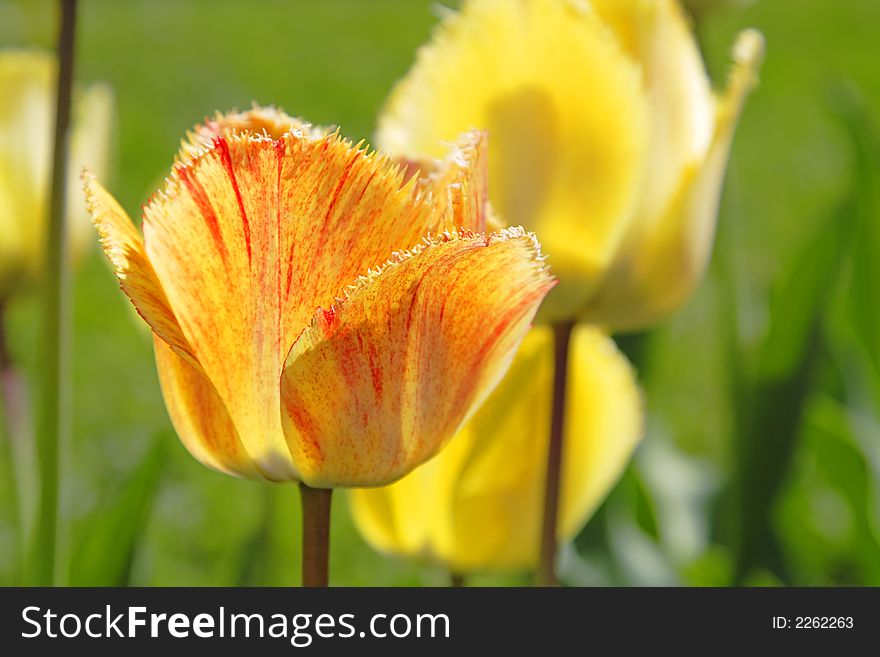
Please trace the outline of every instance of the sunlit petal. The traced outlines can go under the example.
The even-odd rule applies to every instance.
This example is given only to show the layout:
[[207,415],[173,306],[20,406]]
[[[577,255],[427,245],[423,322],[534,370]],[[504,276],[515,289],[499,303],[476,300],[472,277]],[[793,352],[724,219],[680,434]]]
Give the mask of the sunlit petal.
[[584,318],[621,329],[633,329],[653,323],[678,308],[692,293],[707,265],[714,237],[719,201],[733,135],[744,100],[756,83],[763,52],[763,39],[758,32],[746,31],[740,35],[734,49],[734,64],[726,91],[716,102],[714,131],[705,155],[684,170],[679,184],[662,213],[655,210],[656,218],[639,223],[639,230],[630,234],[597,294],[583,314]]
[[243,112],[235,111],[225,113],[217,112],[190,130],[182,141],[178,156],[179,160],[185,161],[212,147],[214,139],[232,134],[250,133],[256,136],[264,136],[277,140],[293,129],[317,138],[333,132],[333,129],[312,125],[296,117],[292,117],[279,108],[259,106],[255,104],[251,109]]
[[352,281],[403,245],[415,245],[437,219],[438,210],[415,179],[404,184],[403,172],[386,158],[354,147],[336,134],[314,136],[295,129],[276,140],[247,133],[227,133],[194,158],[179,163],[165,189],[145,209],[144,229],[146,250],[195,356],[226,406],[253,460],[273,478],[297,478],[280,426],[278,384],[284,357],[319,305],[328,308]]
[[127,214],[110,194],[98,183],[93,174],[84,169],[82,176],[86,200],[86,207],[98,232],[103,250],[112,264],[120,286],[132,302],[140,315],[160,338],[193,366],[198,367],[192,348],[184,336],[161,285],[146,255],[142,238]]
[[203,464],[228,474],[252,477],[262,476],[248,455],[222,401],[210,381],[196,368],[178,355],[161,339],[154,337],[157,368],[167,409],[174,426],[181,440],[189,452]]
[[313,486],[360,486],[390,483],[433,455],[498,382],[552,281],[545,271],[533,236],[513,229],[494,235],[453,234],[429,241],[409,254],[400,254],[380,272],[366,276],[334,310],[319,312],[314,324],[296,342],[287,360],[282,385],[282,405],[285,431],[303,480]]
[[630,227],[629,233],[643,230],[642,224],[656,219],[657,208],[667,207],[679,184],[683,171],[704,158],[713,133],[714,103],[710,83],[699,51],[684,13],[676,0],[590,0],[591,4],[609,27],[613,29],[621,45],[643,70],[643,88],[651,107],[649,175],[645,177],[637,218]]
[[[462,134],[443,159],[402,160],[408,175],[419,175],[421,184],[429,188],[434,199],[440,221],[431,228],[433,232],[464,230],[485,232],[491,216],[488,188],[488,136],[486,132],[474,130]],[[492,230],[503,227],[497,224]]]
[[379,123],[378,146],[412,160],[439,155],[444,144],[470,128],[486,129],[489,134],[490,199],[502,219],[511,224],[521,224],[538,233],[560,283],[542,309],[542,318],[570,317],[585,304],[598,277],[610,262],[637,204],[647,165],[650,106],[642,88],[641,71],[598,15],[584,4],[567,0],[472,0],[447,18],[436,31],[430,44],[422,48],[412,69],[393,91]]

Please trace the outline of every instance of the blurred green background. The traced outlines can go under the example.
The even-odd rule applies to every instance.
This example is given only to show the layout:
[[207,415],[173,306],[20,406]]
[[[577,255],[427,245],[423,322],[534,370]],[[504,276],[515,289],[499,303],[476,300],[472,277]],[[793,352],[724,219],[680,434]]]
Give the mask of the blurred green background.
[[[747,7],[727,7],[703,15],[698,29],[713,80],[722,85],[735,33],[748,25],[763,30],[769,47],[760,87],[749,99],[735,140],[711,269],[693,300],[666,325],[650,333],[619,339],[638,368],[647,399],[649,432],[626,475],[562,560],[562,577],[568,584],[803,585],[880,585],[880,144],[876,132],[880,93],[876,28],[880,23],[880,3],[861,0],[760,0]],[[75,280],[72,438],[63,460],[64,551],[70,567],[61,579],[70,584],[192,585],[293,585],[299,578],[299,514],[295,487],[241,481],[207,470],[187,454],[170,427],[156,380],[151,345],[95,248],[80,264]],[[369,138],[382,102],[436,22],[437,6],[425,0],[337,0],[261,1],[81,0],[78,54],[79,80],[110,82],[117,98],[115,174],[110,186],[133,216],[167,171],[184,130],[214,110],[273,103],[319,124],[338,124],[352,139]],[[378,556],[354,533],[342,495],[335,496],[331,584],[446,584],[444,571]],[[56,5],[49,0],[0,1],[0,46],[53,46]],[[8,310],[13,353],[32,382],[37,371],[37,303],[23,297]],[[0,583],[15,583],[13,509],[8,478],[0,485]],[[526,575],[486,576],[474,583],[526,584]]]

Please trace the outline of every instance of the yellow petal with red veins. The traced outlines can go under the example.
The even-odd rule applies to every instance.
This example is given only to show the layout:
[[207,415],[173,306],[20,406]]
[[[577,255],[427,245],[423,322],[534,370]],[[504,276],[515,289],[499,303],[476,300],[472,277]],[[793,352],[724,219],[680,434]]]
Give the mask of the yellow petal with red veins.
[[284,360],[295,339],[310,322],[318,306],[329,308],[337,295],[371,267],[386,260],[396,250],[417,243],[428,230],[452,213],[452,203],[434,198],[435,190],[414,180],[405,183],[403,171],[388,159],[353,146],[336,134],[317,135],[295,128],[276,139],[228,130],[194,158],[178,163],[165,189],[145,208],[144,231],[146,251],[197,361],[214,386],[253,462],[272,479],[300,478],[281,429],[279,385]]
[[184,161],[197,156],[203,151],[212,147],[214,138],[224,137],[229,133],[248,133],[259,136],[266,136],[273,139],[278,139],[292,130],[297,130],[316,138],[331,133],[333,129],[312,125],[299,118],[290,116],[278,108],[254,105],[251,109],[243,112],[234,111],[225,113],[216,112],[214,116],[206,119],[189,131],[181,143],[178,160]]
[[172,347],[178,355],[186,359],[191,366],[198,367],[197,361],[189,344],[183,334],[162,287],[146,255],[142,237],[126,213],[117,202],[97,181],[89,171],[83,169],[82,176],[88,212],[99,234],[103,250],[112,264],[121,288],[129,298],[141,316],[159,337]]
[[[538,562],[553,374],[553,342],[551,329],[538,326],[527,335],[507,375],[483,405],[440,454],[388,488],[353,490],[350,499],[356,525],[370,543],[382,551],[413,557],[430,558],[457,572],[530,568]],[[567,403],[558,528],[559,540],[566,541],[574,537],[622,473],[643,432],[641,399],[632,369],[610,339],[593,327],[577,326],[572,336],[569,365],[570,385]]]
[[319,312],[312,326],[295,343],[287,359],[282,381],[282,416],[286,436],[303,481],[315,487],[372,486],[392,482],[435,454],[498,382],[553,280],[544,269],[534,236],[517,228],[490,235],[451,234],[425,243],[410,254],[400,254],[381,271],[364,278],[333,310]]

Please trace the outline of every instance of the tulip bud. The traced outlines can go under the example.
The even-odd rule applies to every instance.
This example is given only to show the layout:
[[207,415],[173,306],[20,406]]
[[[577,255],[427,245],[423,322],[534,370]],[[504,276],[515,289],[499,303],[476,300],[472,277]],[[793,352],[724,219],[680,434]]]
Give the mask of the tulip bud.
[[378,141],[383,148],[411,160],[434,154],[460,131],[473,127],[489,131],[490,198],[501,219],[533,229],[539,235],[560,283],[542,307],[539,319],[551,322],[578,319],[601,324],[611,329],[637,329],[652,325],[683,304],[699,280],[709,257],[728,150],[742,101],[753,84],[764,42],[756,32],[742,34],[735,50],[735,64],[728,90],[715,96],[682,8],[673,0],[467,0],[459,13],[450,13],[419,53],[413,68],[392,92],[379,122]]
[[[4,299],[34,282],[42,267],[49,198],[49,183],[52,137],[54,128],[56,63],[53,55],[44,52],[7,50],[0,52],[0,299]],[[105,84],[93,84],[75,95],[71,127],[67,212],[70,240],[74,255],[80,252],[91,235],[91,227],[82,205],[77,178],[81,166],[86,165],[105,176],[108,164],[109,142],[112,124],[112,92]]]

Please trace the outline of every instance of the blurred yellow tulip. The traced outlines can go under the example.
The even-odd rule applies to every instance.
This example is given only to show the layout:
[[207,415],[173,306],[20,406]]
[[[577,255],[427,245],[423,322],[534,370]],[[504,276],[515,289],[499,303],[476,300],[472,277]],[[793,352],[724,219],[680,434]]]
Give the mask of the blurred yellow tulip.
[[466,133],[430,176],[409,176],[388,158],[351,144],[337,134],[309,127],[277,111],[256,107],[248,112],[216,117],[192,132],[162,190],[144,207],[143,238],[117,202],[89,175],[84,176],[88,207],[122,287],[153,331],[159,377],[171,419],[183,443],[203,464],[231,474],[273,480],[299,480],[314,488],[382,485],[396,480],[435,454],[503,375],[552,281],[533,235],[516,228],[485,234],[485,135]]
[[763,38],[753,30],[741,34],[734,49],[734,67],[726,92],[714,95],[695,42],[680,6],[673,0],[466,0],[460,12],[446,18],[420,52],[410,72],[395,88],[380,119],[377,140],[381,148],[412,160],[436,154],[463,129],[487,129],[490,140],[490,199],[503,220],[537,231],[560,283],[543,305],[539,320],[552,322],[576,319],[600,324],[612,330],[641,328],[653,324],[684,303],[703,273],[711,250],[718,204],[731,138],[744,97],[753,84],[763,51]]
[[[0,300],[8,297],[34,281],[42,266],[47,217],[52,139],[54,129],[56,61],[53,54],[38,51],[0,50]],[[75,255],[86,243],[92,230],[82,204],[77,177],[80,167],[86,165],[106,176],[113,111],[112,91],[104,84],[93,84],[77,95],[73,106],[67,209],[71,245]]]
[[[506,377],[481,408],[439,455],[394,485],[378,489],[352,490],[350,500],[356,526],[372,546],[384,552],[436,561],[456,572],[529,568],[536,564],[539,552],[551,398],[549,394],[553,373],[552,330],[538,326],[527,335]],[[559,540],[570,540],[586,521],[622,473],[642,433],[641,399],[632,369],[608,337],[595,328],[579,325],[573,332],[569,359],[570,375],[558,531]]]

